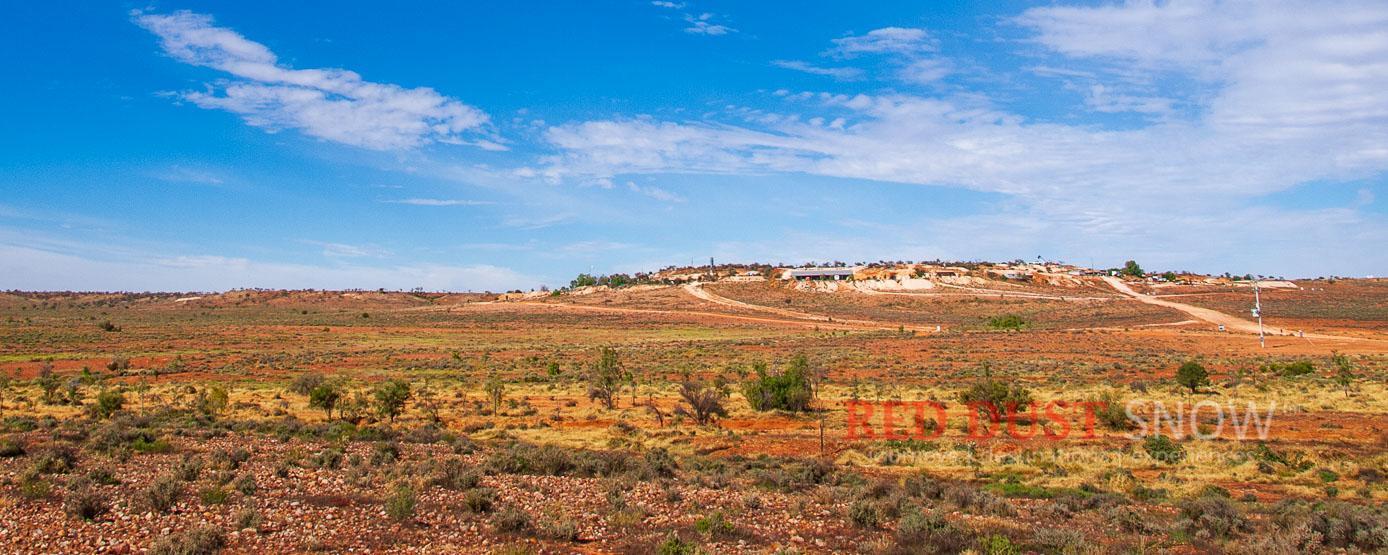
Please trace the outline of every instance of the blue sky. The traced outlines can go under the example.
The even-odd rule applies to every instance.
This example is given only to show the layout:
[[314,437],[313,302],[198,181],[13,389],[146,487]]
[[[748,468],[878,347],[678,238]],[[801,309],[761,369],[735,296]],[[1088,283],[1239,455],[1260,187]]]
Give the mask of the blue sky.
[[1387,274],[1388,69],[1388,6],[1376,2],[1336,4],[1170,2],[1160,4],[628,2],[402,4],[160,3],[96,5],[16,4],[0,26],[0,65],[12,79],[0,96],[0,289],[220,290],[241,287],[500,290],[562,284],[579,271],[631,272],[708,259],[772,262],[1035,258],[1110,267],[1132,257],[1150,268],[1295,276]]

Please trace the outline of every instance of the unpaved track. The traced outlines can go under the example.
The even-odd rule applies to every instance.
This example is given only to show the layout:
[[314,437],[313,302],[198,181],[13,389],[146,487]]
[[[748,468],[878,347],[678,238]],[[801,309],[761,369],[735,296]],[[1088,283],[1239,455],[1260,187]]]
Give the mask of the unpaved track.
[[800,327],[815,327],[827,329],[852,330],[861,328],[861,326],[840,323],[836,321],[815,322],[793,319],[772,318],[703,311],[648,309],[562,303],[551,303],[520,301],[512,304],[556,310],[562,310],[671,316],[702,317],[760,323],[786,325]]
[[[1228,330],[1255,334],[1259,333],[1259,327],[1257,323],[1236,317],[1214,310],[1163,299],[1139,293],[1130,287],[1119,278],[1104,275],[1102,279],[1119,292],[1132,297],[1144,303],[1180,310],[1200,320],[1224,326]],[[1357,341],[1363,339],[1349,337],[1308,333],[1303,336],[1309,338],[1351,341]],[[1266,333],[1273,335],[1295,335],[1284,328],[1265,326]]]
[[1070,301],[1111,301],[1122,297],[1104,296],[1100,297],[1092,296],[1061,296],[1027,292],[1012,292],[939,283],[938,286],[963,291],[959,293],[929,292],[886,291],[873,289],[865,287],[853,286],[853,290],[870,295],[893,295],[923,298],[951,296],[984,297],[1004,297],[1038,299]]
[[933,331],[937,326],[924,326],[917,324],[910,325],[868,320],[842,319],[778,308],[752,304],[720,296],[703,288],[701,284],[694,283],[683,286],[685,292],[698,299],[729,307],[769,313],[795,319],[840,324],[877,329],[902,329],[916,331]]

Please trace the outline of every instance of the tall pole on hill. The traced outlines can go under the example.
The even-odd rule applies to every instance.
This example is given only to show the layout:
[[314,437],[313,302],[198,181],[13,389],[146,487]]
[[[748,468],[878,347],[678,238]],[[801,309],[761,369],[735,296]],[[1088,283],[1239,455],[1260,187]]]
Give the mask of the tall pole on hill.
[[1255,295],[1255,305],[1252,311],[1253,315],[1257,318],[1259,326],[1260,347],[1265,349],[1265,336],[1260,301],[1259,282],[1255,279],[1253,284]]
[[714,258],[710,256],[709,269],[710,282],[716,281],[716,273],[715,269]]

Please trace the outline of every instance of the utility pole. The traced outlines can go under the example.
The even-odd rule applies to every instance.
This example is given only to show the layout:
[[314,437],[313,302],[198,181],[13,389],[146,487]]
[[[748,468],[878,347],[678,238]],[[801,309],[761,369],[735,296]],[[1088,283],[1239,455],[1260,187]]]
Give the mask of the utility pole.
[[1255,295],[1255,305],[1251,313],[1257,318],[1259,327],[1260,348],[1266,348],[1264,329],[1260,303],[1259,282],[1255,279],[1253,284]]
[[716,281],[716,273],[714,261],[714,257],[710,257],[709,265],[709,269],[710,281]]

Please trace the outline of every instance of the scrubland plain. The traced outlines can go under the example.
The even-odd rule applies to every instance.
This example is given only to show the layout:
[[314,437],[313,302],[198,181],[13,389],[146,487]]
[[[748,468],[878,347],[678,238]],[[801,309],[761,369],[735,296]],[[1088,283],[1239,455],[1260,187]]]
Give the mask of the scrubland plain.
[[[896,293],[810,292],[775,282],[624,288],[510,301],[492,295],[367,292],[244,291],[207,295],[0,292],[0,552],[155,553],[361,551],[544,553],[830,553],[1377,552],[1388,548],[1388,382],[1388,281],[1318,279],[1262,296],[1268,324],[1316,336],[1270,335],[1264,349],[1252,334],[1224,332],[1179,310],[1146,304],[1104,287],[965,290]],[[1190,287],[1147,292],[1243,318],[1252,299],[1246,288]],[[967,401],[1064,406],[1061,419],[1025,411],[980,416]],[[908,408],[918,401],[941,404],[946,426],[917,422]],[[1251,410],[1266,420],[1265,434],[1227,422]],[[1139,428],[1159,409],[1185,418],[1162,421],[1160,436]],[[1178,369],[1192,362],[1206,373],[1193,385],[1177,381]],[[887,438],[881,413],[897,406],[897,437]]]

